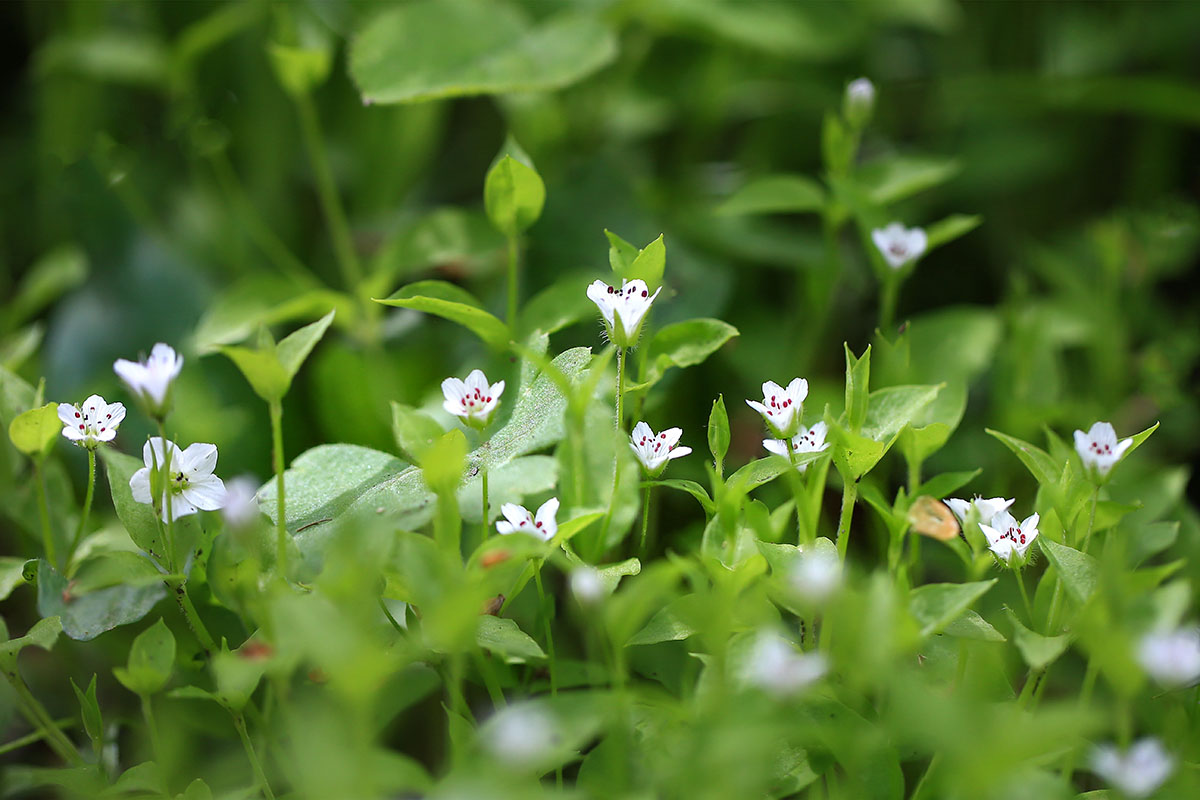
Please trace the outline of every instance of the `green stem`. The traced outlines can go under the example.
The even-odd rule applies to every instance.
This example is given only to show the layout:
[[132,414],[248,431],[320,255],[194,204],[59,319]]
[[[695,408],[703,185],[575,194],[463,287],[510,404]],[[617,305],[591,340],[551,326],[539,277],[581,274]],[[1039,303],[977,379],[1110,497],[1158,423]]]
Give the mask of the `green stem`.
[[1087,554],[1094,526],[1098,502],[1099,486],[1097,485],[1093,492],[1088,526],[1086,530],[1081,550]]
[[[1092,658],[1088,660],[1084,678],[1079,697],[1079,705],[1080,713],[1085,713],[1091,701],[1091,697],[1098,673],[1097,659]],[[1078,754],[1078,747],[1070,749],[1062,771],[1062,777],[1069,787],[1071,783]]]
[[620,434],[622,430],[623,414],[624,372],[625,353],[624,348],[618,347],[616,351],[616,368],[617,374],[616,383],[615,414],[614,459],[613,482],[608,512],[604,519],[597,544],[597,551],[595,555],[597,559],[603,552],[607,541],[608,531],[611,524],[617,501],[620,482]]
[[[172,501],[170,487],[170,466],[172,458],[172,448],[166,436],[164,420],[159,417],[156,421],[163,452],[163,464],[154,464],[154,471],[158,474],[159,478],[157,485],[162,487],[162,496],[161,500],[164,506],[163,543],[165,552],[164,557],[169,572],[175,573],[174,552]],[[151,498],[156,501],[160,498]]]
[[1016,568],[1012,570],[1018,588],[1023,601],[1024,607],[1028,617],[1031,630],[1036,630],[1036,621],[1034,615],[1033,608],[1025,583],[1022,572]]
[[624,372],[625,352],[624,348],[618,348],[616,355],[616,368],[617,372],[616,395],[615,401],[616,405],[616,409],[615,426],[618,433],[623,429],[623,406],[624,384]]
[[162,759],[162,749],[160,736],[154,715],[150,695],[146,694],[139,694],[143,716],[146,723],[155,762],[164,767]]
[[88,480],[83,507],[79,524],[70,548],[67,559],[68,565],[81,541],[84,534],[89,516],[94,494],[96,466],[96,458],[94,449],[89,448],[87,452],[88,458]]
[[1016,701],[1018,708],[1024,708],[1029,702],[1045,670],[1030,670],[1027,674],[1026,680]]
[[287,573],[287,555],[288,534],[286,526],[284,460],[282,437],[282,406],[279,400],[269,402],[270,423],[272,430],[273,452],[273,462],[276,478],[277,496],[276,519],[276,563],[279,576],[286,581]]
[[240,712],[233,714],[234,724],[260,788],[268,800],[274,800],[274,796],[260,761],[246,729],[244,718]]
[[185,583],[173,588],[172,592],[181,611],[204,651],[206,656],[210,656],[217,648],[215,641],[200,617],[192,601]]
[[788,454],[788,459],[792,466],[789,476],[789,481],[792,491],[798,529],[797,536],[798,545],[804,544],[808,539],[806,530],[803,497],[804,491],[799,472],[795,466],[796,452],[791,438],[786,438],[785,443]]
[[519,262],[519,246],[516,234],[507,237],[507,277],[508,281],[507,294],[507,315],[506,319],[511,331],[515,333],[518,310]]
[[836,539],[840,562],[844,563],[848,547],[851,520],[857,495],[857,482],[843,476],[843,494]]
[[499,709],[507,706],[507,701],[496,675],[488,654],[477,650],[474,653],[481,676],[494,708]]
[[[40,727],[31,733],[8,742],[0,746],[0,756],[1,756],[42,740],[46,738],[45,733]],[[73,727],[76,723],[75,718],[65,718],[53,722],[53,726],[61,730],[66,728]]]
[[357,291],[362,278],[362,270],[353,243],[351,232],[327,156],[319,120],[311,97],[305,93],[293,94],[300,120],[302,134],[313,170],[320,204],[332,237],[335,254],[347,289]]
[[651,494],[651,486],[646,486],[643,497],[643,508],[642,525],[639,548],[639,556],[644,559],[646,558],[647,537],[649,522],[649,514]]
[[36,458],[33,463],[36,475],[36,492],[43,543],[45,557],[50,564],[57,569],[61,568],[58,562],[56,548],[52,533],[47,502],[44,475],[40,461]]
[[940,753],[935,753],[931,758],[925,770],[922,774],[916,785],[911,796],[911,800],[921,800],[926,781],[933,772],[939,761]]
[[481,506],[482,512],[481,535],[480,543],[486,541],[490,533],[489,526],[489,504],[488,473],[487,468],[483,467],[481,471]]
[[897,302],[900,280],[894,275],[889,275],[883,282],[881,295],[880,306],[879,328],[886,336],[893,323]]
[[921,470],[922,464],[920,460],[914,459],[910,459],[907,463],[907,477],[909,498],[912,498],[921,484]]
[[541,575],[542,564],[538,562],[534,572],[535,583],[538,594],[540,615],[543,621],[544,633],[546,639],[548,660],[548,669],[552,696],[557,695],[557,678],[555,666],[556,660],[550,610],[552,606],[547,601],[547,597],[544,591]]
[[58,726],[42,704],[33,694],[14,667],[11,671],[5,670],[5,675],[17,696],[21,705],[21,709],[26,717],[40,732],[42,736],[59,757],[72,766],[84,766],[84,760],[72,742]]

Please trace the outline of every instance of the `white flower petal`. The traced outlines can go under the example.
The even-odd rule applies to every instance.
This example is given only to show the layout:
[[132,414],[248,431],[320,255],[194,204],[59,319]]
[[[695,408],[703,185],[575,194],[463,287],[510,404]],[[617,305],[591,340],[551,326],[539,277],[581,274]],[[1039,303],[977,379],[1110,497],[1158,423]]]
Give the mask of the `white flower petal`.
[[185,474],[189,481],[193,482],[206,476],[211,475],[216,466],[218,455],[217,446],[207,443],[194,443],[181,452],[179,460],[180,468]]
[[464,383],[468,394],[473,393],[474,390],[478,390],[485,395],[486,395],[489,388],[489,384],[484,373],[480,369],[476,369],[469,373]]
[[455,401],[459,403],[466,397],[466,386],[463,381],[455,377],[450,377],[443,380],[441,386],[444,396],[447,401]]
[[672,460],[681,457],[685,456],[693,452],[691,447],[684,446],[676,447],[671,450],[668,455],[668,460]]
[[190,480],[188,486],[182,490],[182,494],[186,501],[199,509],[211,511],[221,509],[225,503],[226,491],[223,481],[215,475],[209,474],[196,479]]
[[762,443],[765,449],[769,452],[779,456],[788,457],[787,445],[785,440],[777,439],[764,439]]
[[130,479],[129,483],[133,499],[139,503],[148,504],[152,503],[150,480],[150,470],[147,468],[142,468],[134,472]]

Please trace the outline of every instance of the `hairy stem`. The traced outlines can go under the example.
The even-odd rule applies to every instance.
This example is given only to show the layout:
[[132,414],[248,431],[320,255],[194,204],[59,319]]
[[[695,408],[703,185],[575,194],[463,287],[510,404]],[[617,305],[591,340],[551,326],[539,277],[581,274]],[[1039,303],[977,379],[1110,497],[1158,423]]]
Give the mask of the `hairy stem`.
[[486,541],[489,535],[489,501],[488,472],[486,466],[481,469],[481,536],[480,543]]
[[649,514],[651,495],[651,486],[646,486],[643,497],[643,508],[642,525],[639,548],[639,556],[644,559],[646,556],[648,525],[649,525]]
[[843,495],[836,540],[840,561],[844,563],[848,547],[851,520],[857,495],[857,483],[849,478],[843,478]]
[[244,719],[241,713],[235,713],[232,717],[236,728],[260,789],[268,800],[274,800],[275,797],[267,779],[260,760],[248,735]]

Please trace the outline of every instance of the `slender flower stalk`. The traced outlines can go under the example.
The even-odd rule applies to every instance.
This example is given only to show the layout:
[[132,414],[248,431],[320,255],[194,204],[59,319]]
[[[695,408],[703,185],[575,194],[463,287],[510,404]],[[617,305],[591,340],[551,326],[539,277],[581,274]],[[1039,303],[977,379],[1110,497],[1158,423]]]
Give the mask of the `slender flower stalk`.
[[286,489],[282,435],[282,405],[280,400],[274,400],[269,403],[269,413],[272,432],[272,442],[273,464],[276,480],[277,503],[276,512],[276,567],[279,577],[285,581],[288,573],[287,552],[288,534],[286,526]]
[[67,563],[69,564],[73,555],[81,541],[86,529],[94,494],[96,467],[95,450],[89,448],[87,452],[88,462],[88,477],[85,498],[78,526],[67,556]]

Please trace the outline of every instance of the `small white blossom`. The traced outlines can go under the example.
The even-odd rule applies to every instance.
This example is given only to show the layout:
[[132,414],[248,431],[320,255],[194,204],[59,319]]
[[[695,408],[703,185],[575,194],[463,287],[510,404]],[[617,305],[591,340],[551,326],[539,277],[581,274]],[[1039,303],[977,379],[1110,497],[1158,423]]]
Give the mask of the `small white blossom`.
[[536,511],[536,516],[523,506],[507,502],[501,506],[501,511],[505,519],[497,521],[496,525],[498,533],[505,535],[520,532],[527,533],[548,542],[557,532],[556,515],[560,504],[558,498],[550,498]]
[[505,387],[503,379],[490,386],[483,371],[476,369],[470,373],[465,381],[452,377],[446,379],[441,383],[444,396],[443,408],[448,412],[463,419],[466,424],[481,429],[485,427],[491,422]]
[[1131,798],[1144,798],[1151,795],[1170,777],[1175,767],[1175,760],[1155,737],[1147,737],[1134,742],[1128,751],[1122,754],[1113,744],[1094,747],[1091,760],[1092,770],[1110,784]]
[[114,371],[127,385],[132,393],[139,397],[145,405],[148,413],[157,418],[163,418],[167,411],[169,391],[174,380],[180,373],[183,363],[183,357],[172,348],[164,343],[156,343],[153,348],[150,355],[145,362],[133,362],[119,358],[114,364]]
[[498,761],[517,769],[527,769],[538,765],[554,752],[561,740],[556,721],[544,711],[527,705],[511,705],[496,712],[484,729],[486,733],[485,746]]
[[1086,469],[1101,477],[1105,476],[1120,459],[1133,443],[1132,437],[1118,441],[1113,426],[1107,422],[1095,422],[1086,434],[1081,430],[1075,430],[1074,435],[1075,447]]
[[[822,421],[816,423],[810,428],[801,425],[797,434],[792,440],[792,448],[794,453],[798,454],[814,452],[821,452],[828,449],[829,445],[826,441],[827,425]],[[789,458],[786,439],[763,439],[764,448],[774,454]],[[801,464],[796,467],[801,473],[806,472],[808,464]]]
[[828,670],[827,660],[821,655],[800,653],[787,641],[774,632],[761,632],[757,637],[742,665],[741,675],[745,683],[779,696],[792,695],[804,689],[824,676]]
[[966,524],[972,507],[977,511],[979,520],[990,520],[998,514],[1007,510],[1015,500],[998,497],[987,499],[977,496],[971,501],[954,498],[947,498],[944,502],[958,518],[961,524]]
[[667,429],[657,434],[644,422],[639,422],[632,431],[630,446],[646,473],[653,478],[661,474],[668,461],[690,454],[693,450],[687,446],[676,447],[683,431],[677,427]]
[[771,381],[762,384],[763,402],[747,400],[747,405],[759,412],[771,433],[777,438],[784,439],[796,436],[799,431],[803,402],[808,393],[808,381],[802,378],[795,378],[788,385],[786,389]]
[[801,599],[812,605],[821,605],[837,591],[842,582],[842,568],[836,554],[810,547],[806,548],[802,546],[799,556],[792,565],[787,576],[790,586]]
[[586,294],[598,307],[605,322],[609,340],[618,347],[629,348],[636,344],[642,323],[653,302],[661,291],[661,287],[651,295],[645,282],[639,279],[631,281],[623,281],[620,290],[599,280],[594,281],[587,289]]
[[[143,447],[143,456],[145,467],[136,471],[130,478],[130,487],[135,501],[156,506],[165,522],[195,513],[199,510],[217,510],[225,504],[226,492],[223,481],[212,473],[219,457],[214,444],[196,443],[182,450],[173,442],[165,442],[159,437],[151,437]],[[164,486],[159,487],[160,477],[164,464],[167,464]],[[166,458],[165,449],[170,451],[169,464]]]
[[1002,511],[991,518],[990,524],[980,523],[979,527],[986,536],[989,548],[999,560],[1008,565],[1024,565],[1027,550],[1039,534],[1037,527],[1039,520],[1039,514],[1033,514],[1020,523],[1007,511]]
[[569,580],[572,593],[580,604],[586,606],[595,604],[604,598],[606,593],[603,581],[598,570],[593,567],[584,565],[577,567],[571,571]]
[[868,79],[864,77],[851,81],[846,87],[844,101],[844,112],[848,122],[856,128],[861,128],[870,118],[874,107],[876,91],[873,83]]
[[1200,680],[1200,629],[1194,627],[1151,633],[1143,636],[1138,645],[1137,657],[1144,670],[1159,683],[1165,686],[1176,687],[1188,686]]
[[90,450],[94,449],[101,443],[113,441],[120,424],[126,415],[126,408],[120,403],[109,404],[100,395],[91,395],[83,402],[82,407],[66,403],[59,403],[57,410],[58,416],[64,425],[62,435],[76,444]]
[[885,227],[871,231],[873,242],[891,268],[898,269],[921,256],[927,248],[928,242],[926,232],[918,226],[907,230],[900,222],[893,222]]
[[262,517],[263,513],[258,503],[257,494],[257,481],[247,476],[240,476],[229,481],[226,485],[225,501],[221,511],[227,526],[234,529],[240,529],[247,528]]

